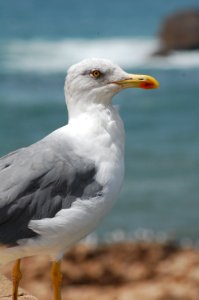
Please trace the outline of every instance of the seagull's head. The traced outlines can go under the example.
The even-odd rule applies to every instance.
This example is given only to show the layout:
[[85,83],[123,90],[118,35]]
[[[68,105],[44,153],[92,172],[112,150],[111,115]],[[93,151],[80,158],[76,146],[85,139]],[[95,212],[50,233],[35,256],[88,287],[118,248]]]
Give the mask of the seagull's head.
[[93,59],[86,59],[74,65],[69,68],[68,73],[65,84],[65,94],[67,103],[69,110],[73,107],[81,106],[81,110],[82,109],[89,106],[93,104],[99,104],[108,105],[111,103],[112,97],[120,91],[127,88],[133,88],[154,89],[159,87],[158,81],[154,78],[148,75],[128,74],[118,66],[114,64],[109,60],[105,59],[91,58]]

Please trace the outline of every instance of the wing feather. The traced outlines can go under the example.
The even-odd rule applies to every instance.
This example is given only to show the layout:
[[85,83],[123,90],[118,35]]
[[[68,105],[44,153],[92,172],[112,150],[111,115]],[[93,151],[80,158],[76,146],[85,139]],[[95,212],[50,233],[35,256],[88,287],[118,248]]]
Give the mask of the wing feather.
[[43,140],[29,147],[20,149],[5,156],[0,159],[0,243],[7,244],[16,244],[18,240],[36,236],[35,232],[28,228],[28,225],[31,220],[37,220],[45,218],[53,218],[57,212],[64,208],[70,208],[72,204],[77,198],[86,199],[99,195],[102,190],[102,186],[95,180],[96,170],[93,162],[84,158],[79,157],[73,153],[73,148],[64,146],[65,151],[60,151],[60,145],[55,145],[47,143]]

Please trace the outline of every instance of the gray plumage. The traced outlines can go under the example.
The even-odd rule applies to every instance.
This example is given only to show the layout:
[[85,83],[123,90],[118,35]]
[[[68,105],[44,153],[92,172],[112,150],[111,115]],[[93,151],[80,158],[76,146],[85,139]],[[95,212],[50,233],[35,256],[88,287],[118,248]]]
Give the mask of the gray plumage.
[[28,223],[32,220],[37,220],[45,218],[53,218],[59,210],[70,208],[72,204],[77,198],[86,199],[92,198],[102,194],[102,186],[94,179],[97,171],[93,162],[87,159],[80,157],[73,153],[72,146],[59,143],[57,145],[55,140],[53,144],[49,139],[44,139],[26,148],[20,149],[5,156],[0,159],[0,244],[16,244],[19,239],[29,238],[38,235],[28,227]]

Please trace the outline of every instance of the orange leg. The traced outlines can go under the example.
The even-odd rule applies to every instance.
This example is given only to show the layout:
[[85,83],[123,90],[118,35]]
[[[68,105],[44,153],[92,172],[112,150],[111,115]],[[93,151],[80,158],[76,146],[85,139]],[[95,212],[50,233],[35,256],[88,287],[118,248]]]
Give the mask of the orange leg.
[[12,270],[12,277],[13,287],[12,296],[12,300],[17,300],[18,298],[18,291],[19,283],[22,277],[22,275],[20,269],[20,261],[22,260],[18,259],[15,263]]
[[54,300],[61,300],[61,287],[62,275],[60,269],[60,261],[56,262],[53,262],[52,265],[51,273],[51,277],[54,293]]

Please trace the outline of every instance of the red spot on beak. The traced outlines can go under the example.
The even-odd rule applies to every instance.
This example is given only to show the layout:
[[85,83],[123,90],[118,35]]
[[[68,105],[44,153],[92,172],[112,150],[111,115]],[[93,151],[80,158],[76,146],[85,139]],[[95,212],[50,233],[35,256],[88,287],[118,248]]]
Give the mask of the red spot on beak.
[[140,88],[147,89],[153,89],[154,87],[154,83],[147,81],[149,82],[145,81],[147,82],[141,82],[140,84]]

